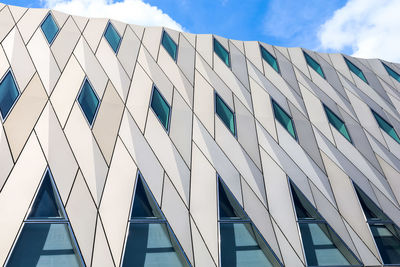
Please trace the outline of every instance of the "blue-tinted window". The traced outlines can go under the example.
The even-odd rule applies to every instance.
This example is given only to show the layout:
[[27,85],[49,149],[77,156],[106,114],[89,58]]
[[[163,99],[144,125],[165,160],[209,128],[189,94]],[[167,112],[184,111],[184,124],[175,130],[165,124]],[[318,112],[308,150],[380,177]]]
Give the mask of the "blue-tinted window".
[[275,117],[278,121],[290,134],[294,139],[297,139],[296,130],[295,132],[294,124],[292,118],[276,103],[273,99],[272,101],[273,109]]
[[400,264],[400,233],[399,229],[393,222],[359,187],[355,185],[356,192],[363,210],[372,234],[384,264],[392,264],[396,266]]
[[164,266],[169,267],[190,266],[181,247],[177,241],[166,220],[148,187],[140,173],[138,173],[132,208],[131,217],[129,221],[129,226],[127,239],[122,264],[123,267],[139,266]]
[[324,109],[329,121],[349,142],[352,142],[346,126],[342,120],[327,107],[328,106],[323,105],[324,107]]
[[290,182],[291,191],[295,208],[305,254],[307,263],[307,266],[361,266],[361,263],[349,249],[336,233],[300,191],[297,187]]
[[170,108],[170,107],[167,102],[155,86],[153,86],[153,90],[151,102],[151,107],[163,126],[168,132],[169,128]]
[[319,75],[325,79],[325,76],[321,66],[320,65],[320,64],[309,55],[305,52],[303,51],[306,61],[310,67],[316,71]]
[[215,103],[216,113],[218,116],[226,126],[230,130],[232,134],[236,136],[236,126],[235,115],[227,105],[218,94],[215,94]]
[[41,28],[49,44],[51,44],[56,36],[59,30],[59,28],[50,12],[41,25]]
[[78,267],[83,266],[83,261],[72,232],[60,197],[54,183],[50,170],[47,168],[27,217],[13,249],[6,263],[6,267],[37,266]]
[[400,82],[400,75],[391,68],[385,64],[383,63],[382,63],[389,75],[393,77],[393,78],[399,82]]
[[9,70],[0,83],[0,109],[1,115],[3,120],[5,120],[11,109],[17,100],[20,94],[19,90],[17,88],[15,81],[11,72]]
[[36,220],[53,219],[65,219],[65,215],[63,213],[62,204],[60,203],[56,193],[54,190],[54,186],[51,179],[50,175],[52,174],[47,170],[33,204],[30,212],[28,216],[28,220],[32,219]]
[[347,65],[350,70],[361,79],[366,83],[368,84],[368,82],[361,69],[360,69],[354,64],[349,60],[346,58],[344,58]]
[[231,67],[230,59],[229,54],[229,53],[215,38],[213,39],[214,45],[214,51],[225,64],[229,67]]
[[222,267],[241,266],[245,267],[250,266],[258,266],[275,267],[282,266],[266,242],[251,221],[248,216],[230,191],[218,175],[218,192],[220,236],[221,265]]
[[177,46],[170,36],[168,34],[165,30],[163,33],[162,40],[162,44],[165,49],[166,49],[169,54],[173,59],[174,60],[176,60],[177,54]]
[[121,37],[120,36],[112,24],[112,23],[109,22],[107,26],[107,28],[104,34],[105,37],[108,42],[116,54],[117,52],[121,41]]
[[395,130],[393,126],[384,119],[377,113],[375,111],[371,110],[378,124],[382,130],[383,130],[395,140],[399,143],[400,143],[400,139]]
[[87,79],[85,79],[84,83],[81,89],[80,93],[78,97],[78,102],[90,126],[92,125],[99,106],[99,99],[92,87]]
[[70,230],[67,223],[25,223],[20,234],[17,242],[6,265],[8,267],[35,266],[46,266],[69,267],[82,267],[80,258],[75,246]]
[[270,53],[262,46],[260,44],[261,53],[262,57],[276,72],[280,73],[280,69],[279,68],[278,63],[275,57]]

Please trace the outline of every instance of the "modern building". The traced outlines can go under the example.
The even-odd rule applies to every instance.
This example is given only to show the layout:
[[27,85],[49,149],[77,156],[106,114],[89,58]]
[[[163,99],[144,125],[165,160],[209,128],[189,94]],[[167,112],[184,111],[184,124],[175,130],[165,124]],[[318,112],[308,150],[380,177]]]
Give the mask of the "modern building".
[[340,54],[317,53],[306,49],[277,47],[254,41],[231,40],[209,34],[197,35],[163,28],[129,25],[113,20],[72,16],[52,10],[25,8],[0,4],[0,263],[8,267],[53,266],[206,266],[400,266],[400,64],[374,59],[362,59]]

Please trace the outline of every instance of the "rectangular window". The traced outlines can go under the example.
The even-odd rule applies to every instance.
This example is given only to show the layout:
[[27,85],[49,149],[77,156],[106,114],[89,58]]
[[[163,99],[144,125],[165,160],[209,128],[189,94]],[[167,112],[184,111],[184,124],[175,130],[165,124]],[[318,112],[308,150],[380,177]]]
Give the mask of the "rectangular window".
[[327,106],[323,105],[325,112],[328,118],[328,121],[350,142],[352,142],[349,134],[346,127],[344,122],[335,114],[330,110]]
[[325,76],[321,66],[320,65],[320,64],[309,55],[305,52],[303,50],[303,53],[305,57],[307,64],[313,69],[322,77],[325,79]]
[[262,46],[260,44],[261,53],[262,57],[276,72],[280,73],[280,69],[279,68],[278,63],[275,57],[270,53]]
[[164,98],[156,87],[157,86],[153,86],[153,90],[151,102],[151,107],[154,112],[167,132],[169,131],[170,106]]
[[389,75],[399,82],[400,82],[400,75],[391,68],[386,65],[387,64],[382,63]]
[[235,137],[236,135],[236,126],[235,115],[234,113],[227,105],[217,93],[215,93],[215,105],[216,113],[218,116]]
[[395,140],[400,144],[400,140],[395,130],[391,124],[390,124],[384,119],[374,111],[371,109],[372,112],[378,124],[382,130],[383,130]]
[[168,35],[166,31],[163,31],[162,41],[162,45],[166,50],[171,57],[172,57],[174,61],[176,61],[177,55],[177,46],[170,36]]
[[213,39],[214,45],[214,51],[225,64],[230,68],[231,66],[230,60],[229,53],[215,38]]
[[273,109],[275,117],[278,121],[290,134],[293,138],[297,140],[296,132],[294,126],[293,120],[273,99],[272,101]]
[[349,69],[356,75],[366,83],[368,84],[368,82],[361,69],[360,69],[350,61],[346,58],[344,56],[344,59]]

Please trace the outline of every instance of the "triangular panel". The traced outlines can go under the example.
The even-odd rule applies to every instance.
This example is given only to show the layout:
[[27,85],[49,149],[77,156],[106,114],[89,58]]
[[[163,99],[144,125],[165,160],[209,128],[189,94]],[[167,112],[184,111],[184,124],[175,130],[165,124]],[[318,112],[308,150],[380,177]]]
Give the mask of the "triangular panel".
[[136,187],[134,195],[131,215],[122,266],[190,266],[190,265],[183,251],[171,229],[143,178],[138,172]]
[[63,210],[62,205],[55,190],[56,190],[53,183],[50,172],[47,168],[45,175],[39,188],[39,189],[29,213],[27,220],[35,220],[58,219],[65,219],[65,214]]
[[343,241],[321,215],[317,211],[296,186],[291,181],[290,183],[292,195],[300,231],[307,264],[309,266],[360,266],[361,263]]
[[6,264],[7,267],[20,266],[46,266],[69,267],[75,267],[84,266],[84,264],[66,214],[49,169],[47,169],[40,185],[29,214],[24,223],[21,231],[11,254]]
[[282,266],[279,262],[276,256],[247,215],[236,199],[224,183],[220,177],[218,177],[219,207],[220,244],[220,263],[222,267],[227,266],[274,266],[272,267]]

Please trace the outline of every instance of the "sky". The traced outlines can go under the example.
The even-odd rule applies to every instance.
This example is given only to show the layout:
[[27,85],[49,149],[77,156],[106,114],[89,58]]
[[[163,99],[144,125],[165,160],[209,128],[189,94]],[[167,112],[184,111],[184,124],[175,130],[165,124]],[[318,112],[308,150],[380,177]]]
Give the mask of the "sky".
[[30,7],[43,7],[52,8],[72,14],[93,17],[107,17],[139,25],[163,26],[193,33],[210,33],[233,39],[260,41],[274,45],[289,47],[298,46],[321,52],[339,52],[365,58],[381,58],[389,61],[400,62],[400,21],[398,13],[400,6],[400,0],[0,0],[6,4]]

